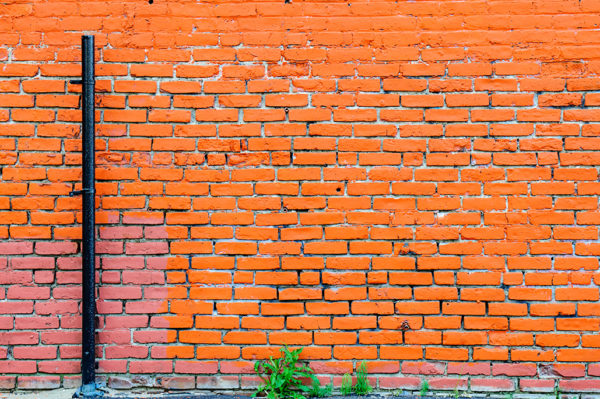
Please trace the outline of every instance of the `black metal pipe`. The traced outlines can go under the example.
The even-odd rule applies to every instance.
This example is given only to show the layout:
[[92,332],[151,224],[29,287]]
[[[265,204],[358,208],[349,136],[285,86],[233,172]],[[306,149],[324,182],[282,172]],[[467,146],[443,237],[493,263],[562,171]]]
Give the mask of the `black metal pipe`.
[[82,362],[82,393],[84,398],[96,397],[95,370],[95,323],[96,311],[95,288],[95,138],[95,79],[94,36],[85,34],[82,38],[82,142],[83,146],[82,177],[83,220],[82,227]]

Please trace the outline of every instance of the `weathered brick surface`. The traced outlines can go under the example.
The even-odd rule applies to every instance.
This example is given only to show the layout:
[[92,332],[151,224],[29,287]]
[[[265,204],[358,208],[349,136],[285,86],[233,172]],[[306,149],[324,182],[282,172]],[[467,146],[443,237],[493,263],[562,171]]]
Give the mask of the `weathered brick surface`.
[[306,1],[248,2],[167,0],[103,2],[65,1],[6,1],[0,8],[0,374],[0,388],[42,389],[78,385],[80,349],[80,247],[81,199],[67,195],[81,180],[80,86],[69,82],[80,75],[80,34],[94,33],[97,45],[97,172],[99,375],[114,388],[233,389],[254,387],[253,360],[276,354],[282,344],[306,346],[303,354],[323,380],[341,384],[341,376],[366,359],[374,383],[381,389],[418,389],[423,378],[435,389],[486,392],[598,392],[600,381],[599,235],[600,97],[599,4],[596,0],[470,1]]

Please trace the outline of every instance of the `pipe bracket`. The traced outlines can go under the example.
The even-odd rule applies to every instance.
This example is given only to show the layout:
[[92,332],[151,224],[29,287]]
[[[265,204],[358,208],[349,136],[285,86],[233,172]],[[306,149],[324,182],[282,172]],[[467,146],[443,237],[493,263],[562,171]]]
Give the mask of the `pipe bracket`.
[[87,193],[95,194],[95,189],[93,188],[85,188],[81,190],[74,190],[69,193],[69,196],[72,197],[77,195],[81,195]]

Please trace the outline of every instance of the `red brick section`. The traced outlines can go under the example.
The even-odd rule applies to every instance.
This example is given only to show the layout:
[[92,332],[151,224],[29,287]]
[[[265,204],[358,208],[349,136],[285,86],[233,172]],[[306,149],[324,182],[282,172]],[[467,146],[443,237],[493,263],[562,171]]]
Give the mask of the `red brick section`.
[[379,389],[418,389],[423,380],[440,390],[551,392],[597,392],[600,388],[599,234],[600,90],[600,1],[288,1],[137,1],[7,1],[0,8],[0,375],[1,389],[78,386],[80,347],[80,198],[67,196],[81,179],[80,86],[68,82],[80,75],[80,34],[93,33],[98,45],[97,150],[99,373],[112,387],[155,386],[168,388],[237,389],[256,385],[252,361],[275,354],[282,344],[305,347],[303,354],[323,380],[336,383],[365,359],[373,382]]

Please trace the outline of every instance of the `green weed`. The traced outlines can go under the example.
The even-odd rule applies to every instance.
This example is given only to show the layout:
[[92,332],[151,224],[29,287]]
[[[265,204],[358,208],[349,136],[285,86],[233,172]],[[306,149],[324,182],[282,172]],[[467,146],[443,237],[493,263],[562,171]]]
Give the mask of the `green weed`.
[[305,385],[301,379],[306,378],[312,379],[313,373],[309,366],[299,363],[299,356],[303,349],[301,348],[290,351],[286,346],[281,348],[282,356],[277,359],[270,358],[268,361],[256,361],[254,368],[263,382],[257,389],[252,396],[255,397],[260,394],[264,393],[268,399],[281,399],[285,398],[300,399],[306,399],[304,393],[310,392],[311,388]]
[[366,395],[370,393],[373,389],[370,385],[367,376],[367,365],[363,360],[357,368],[357,379],[356,383],[353,387],[353,391],[358,395]]
[[352,392],[352,378],[350,374],[347,373],[343,375],[341,384],[340,389],[342,395],[350,395]]
[[333,384],[327,384],[326,386],[322,387],[317,377],[313,375],[312,378],[312,383],[310,391],[308,391],[308,396],[313,397],[322,398],[326,397],[331,396],[333,389]]

